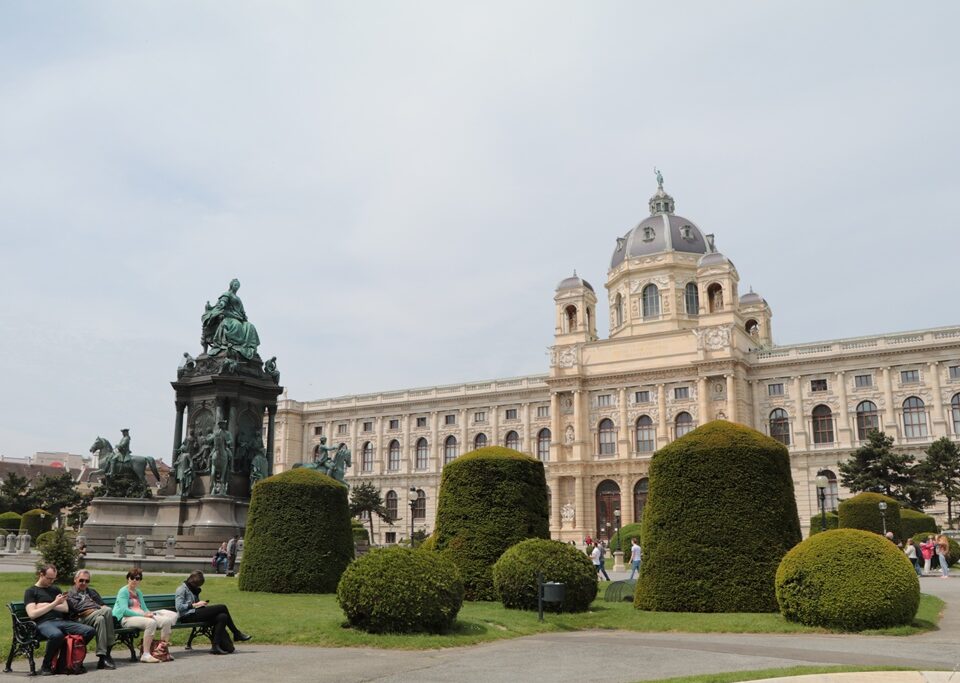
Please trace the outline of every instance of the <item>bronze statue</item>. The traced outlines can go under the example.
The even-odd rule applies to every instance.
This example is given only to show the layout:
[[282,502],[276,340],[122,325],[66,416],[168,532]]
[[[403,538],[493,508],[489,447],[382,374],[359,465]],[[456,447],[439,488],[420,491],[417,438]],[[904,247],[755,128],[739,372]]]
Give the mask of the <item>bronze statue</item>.
[[213,438],[212,431],[208,428],[206,434],[200,437],[198,441],[198,449],[197,456],[194,461],[194,472],[201,474],[208,472],[211,460],[211,455],[213,448]]
[[663,184],[664,180],[661,172],[655,167],[655,174],[658,186],[658,189],[663,190]]
[[[149,490],[146,478],[146,472],[148,467],[159,482],[160,476],[154,458],[150,456],[138,456],[129,454],[129,438],[126,443],[127,452],[125,459],[121,459],[119,454],[113,447],[107,439],[98,436],[88,451],[98,454],[100,468],[92,471],[91,474],[101,474],[108,490],[119,475],[125,472],[131,473],[138,479],[143,491]],[[121,431],[126,435],[129,430],[125,429]]]
[[327,446],[327,438],[321,435],[320,442],[315,451],[314,460],[315,469],[328,474],[328,470],[333,459],[329,453],[335,452],[339,449]]
[[264,363],[264,372],[268,375],[279,385],[280,374],[277,368],[276,357],[272,357]]
[[176,467],[176,478],[178,483],[177,492],[181,497],[185,497],[189,496],[194,480],[193,461],[193,457],[190,450],[183,450],[180,454]]
[[233,450],[233,441],[231,433],[227,429],[227,420],[221,419],[218,423],[217,428],[213,435],[213,450],[210,470],[211,478],[211,494],[227,495],[229,486],[229,480],[232,468]]
[[202,342],[209,355],[215,356],[226,351],[233,351],[249,361],[256,356],[260,341],[255,326],[247,320],[242,301],[237,294],[240,284],[239,279],[232,279],[229,290],[220,296],[216,305],[212,306],[207,302],[202,318]]
[[252,444],[253,456],[251,460],[249,477],[251,490],[257,482],[268,476],[268,471],[269,467],[262,441],[262,433],[258,431]]

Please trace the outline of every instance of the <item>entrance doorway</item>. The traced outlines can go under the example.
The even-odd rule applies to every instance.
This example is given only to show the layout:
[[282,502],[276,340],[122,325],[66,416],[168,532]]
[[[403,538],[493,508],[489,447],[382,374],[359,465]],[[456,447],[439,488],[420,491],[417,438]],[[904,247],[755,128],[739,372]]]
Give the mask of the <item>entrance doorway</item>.
[[596,517],[597,523],[596,538],[600,540],[609,541],[616,531],[621,509],[621,499],[619,486],[613,480],[603,480],[596,489]]

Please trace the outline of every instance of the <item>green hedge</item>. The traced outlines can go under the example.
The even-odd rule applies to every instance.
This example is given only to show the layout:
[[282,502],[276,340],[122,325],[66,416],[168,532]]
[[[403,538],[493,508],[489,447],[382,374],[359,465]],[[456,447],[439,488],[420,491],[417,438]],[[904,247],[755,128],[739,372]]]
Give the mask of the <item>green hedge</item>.
[[54,516],[48,511],[41,509],[34,509],[26,512],[22,515],[19,532],[22,533],[28,533],[31,537],[33,545],[41,533],[51,530],[54,520]]
[[531,610],[538,609],[538,574],[542,573],[545,581],[565,583],[565,600],[561,603],[544,603],[544,610],[556,612],[585,612],[596,597],[598,588],[597,573],[590,559],[575,547],[560,541],[544,539],[527,539],[506,550],[493,567],[493,578],[494,588],[504,607]]
[[815,535],[794,548],[784,557],[776,574],[776,593],[781,612],[786,619],[808,625],[856,631],[911,623],[919,606],[920,594],[919,580],[911,563],[897,546],[875,533],[852,529],[838,529]]
[[402,547],[392,547],[372,550],[355,561],[344,572],[337,588],[337,599],[351,626],[374,633],[444,632],[452,626],[462,605],[464,594],[463,586],[455,566],[439,553],[426,553]]
[[325,475],[311,469],[297,468],[261,480],[254,488],[248,513],[244,550],[244,560],[240,565],[239,590],[281,593],[331,593],[335,591],[341,575],[354,556],[354,545],[346,486]]
[[[865,530],[880,534],[884,534],[884,524],[886,531],[893,532],[895,539],[902,539],[901,506],[896,500],[878,493],[864,492],[841,502],[838,507],[839,529],[849,528]],[[887,508],[883,517],[879,509],[879,502],[887,502]]]
[[642,522],[643,559],[634,604],[638,609],[699,612],[768,612],[777,610],[773,579],[782,556],[802,539],[787,449],[780,443],[748,427],[725,421],[712,421],[655,452],[651,462],[649,498]]
[[436,551],[436,535],[431,533],[417,548],[418,550],[425,551]]
[[[949,550],[947,557],[949,567],[954,566],[960,559],[960,545],[952,538],[948,537]],[[927,537],[931,535],[929,532],[921,532],[910,538],[919,545],[926,541]],[[931,560],[931,571],[940,572],[939,559],[934,550],[934,554]],[[921,555],[920,560],[922,564],[924,561]],[[936,536],[939,534],[932,534]]]
[[901,508],[900,512],[901,516],[901,524],[902,538],[913,537],[921,533],[932,533],[936,534],[939,530],[936,521],[932,516],[907,508]]
[[21,515],[15,512],[11,511],[0,514],[0,528],[6,533],[16,533],[19,531],[21,522]]
[[[810,518],[809,535],[813,535],[822,531],[822,524],[823,518],[822,513]],[[825,514],[827,531],[838,528],[839,524],[839,518],[837,512],[829,511]]]
[[631,538],[636,537],[638,542],[642,539],[641,530],[642,524],[638,522],[625,525],[617,532],[613,536],[608,546],[610,551],[619,550],[624,552],[624,557],[628,559],[631,546]]
[[351,521],[351,528],[354,542],[364,542],[369,543],[369,532],[362,522],[353,518]]
[[506,549],[527,538],[549,538],[549,519],[546,484],[543,463],[511,449],[493,446],[478,449],[451,462],[443,468],[435,526],[436,550],[448,556],[458,568],[464,583],[466,600],[496,600],[493,586],[492,567]]

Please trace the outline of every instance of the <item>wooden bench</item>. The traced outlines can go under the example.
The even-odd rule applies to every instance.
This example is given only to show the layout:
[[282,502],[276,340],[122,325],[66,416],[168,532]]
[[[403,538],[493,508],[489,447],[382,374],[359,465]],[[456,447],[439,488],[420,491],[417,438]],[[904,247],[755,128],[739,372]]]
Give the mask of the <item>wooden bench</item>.
[[[10,672],[13,659],[18,653],[27,657],[31,675],[36,675],[34,652],[40,647],[41,641],[45,640],[38,631],[35,623],[26,615],[25,604],[21,602],[12,602],[7,605],[12,617],[13,638],[4,672]],[[138,629],[121,627],[118,621],[114,619],[116,641],[127,646],[130,652],[130,661],[136,663],[139,659],[135,645],[135,640],[142,631]],[[191,650],[193,639],[199,635],[207,637],[213,644],[213,626],[209,624],[195,623],[176,623],[174,629],[192,629],[184,649]],[[175,594],[144,595],[145,601],[152,611],[164,609],[175,611]],[[102,596],[105,605],[112,608],[116,600],[116,596]]]

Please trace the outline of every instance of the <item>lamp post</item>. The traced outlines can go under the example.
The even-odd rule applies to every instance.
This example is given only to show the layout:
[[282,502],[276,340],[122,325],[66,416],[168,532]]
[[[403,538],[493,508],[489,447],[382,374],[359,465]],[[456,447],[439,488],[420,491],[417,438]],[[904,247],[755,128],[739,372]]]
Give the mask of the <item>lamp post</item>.
[[887,507],[887,503],[881,500],[878,504],[878,506],[881,514],[883,533],[886,537],[885,513]]
[[828,478],[824,475],[820,475],[816,477],[816,486],[818,493],[819,503],[821,511],[821,531],[826,531],[827,529],[825,510],[825,505],[826,489],[829,483]]
[[615,526],[615,530],[617,538],[617,542],[616,547],[612,550],[616,551],[621,549],[622,545],[622,540],[619,535],[620,527],[621,513],[620,509],[615,509],[613,515],[614,513]]
[[616,546],[613,550],[614,566],[615,571],[623,571],[623,563],[622,540],[620,536],[621,524],[621,510],[618,508],[614,510],[614,516],[617,542]]
[[415,508],[419,497],[416,487],[410,486],[408,494],[408,498],[410,510],[410,547],[413,548],[414,540],[413,541],[414,527],[414,516]]

